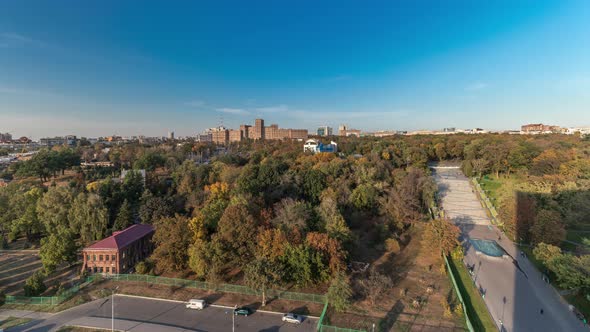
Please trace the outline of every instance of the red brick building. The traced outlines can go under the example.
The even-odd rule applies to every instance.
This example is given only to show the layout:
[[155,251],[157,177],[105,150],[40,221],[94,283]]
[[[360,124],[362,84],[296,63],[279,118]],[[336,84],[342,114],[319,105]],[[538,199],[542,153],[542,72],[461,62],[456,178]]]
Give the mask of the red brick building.
[[121,231],[114,232],[113,235],[97,242],[83,249],[83,257],[84,261],[82,271],[93,273],[114,274],[127,272],[139,262],[143,260],[149,256],[153,250],[153,245],[151,241],[154,231],[153,225],[135,224]]

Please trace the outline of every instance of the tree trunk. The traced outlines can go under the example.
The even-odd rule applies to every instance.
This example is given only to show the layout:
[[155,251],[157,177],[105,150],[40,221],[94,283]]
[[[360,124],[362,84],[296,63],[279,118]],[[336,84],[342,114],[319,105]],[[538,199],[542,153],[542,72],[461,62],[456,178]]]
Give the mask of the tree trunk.
[[264,288],[262,291],[262,306],[264,307],[266,304],[266,292]]

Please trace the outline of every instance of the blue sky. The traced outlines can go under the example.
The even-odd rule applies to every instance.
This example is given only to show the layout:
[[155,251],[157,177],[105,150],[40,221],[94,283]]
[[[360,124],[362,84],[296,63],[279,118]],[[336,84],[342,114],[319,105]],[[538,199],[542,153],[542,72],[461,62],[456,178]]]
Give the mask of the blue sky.
[[543,122],[567,126],[590,125],[590,1],[275,1],[45,1],[5,0],[0,2],[0,130],[34,137],[72,133],[82,136],[147,134],[160,136],[173,129],[178,135],[190,135],[222,122],[230,128],[260,117],[284,127],[313,129],[325,124],[335,127],[342,123],[365,130],[394,129],[435,129],[445,127],[508,129],[530,122]]

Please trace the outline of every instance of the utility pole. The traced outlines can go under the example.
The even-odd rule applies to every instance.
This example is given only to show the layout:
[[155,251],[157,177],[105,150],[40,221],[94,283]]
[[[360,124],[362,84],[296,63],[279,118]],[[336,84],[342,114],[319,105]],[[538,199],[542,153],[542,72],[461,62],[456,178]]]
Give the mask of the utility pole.
[[112,321],[111,331],[114,332],[114,295],[116,291],[119,287],[118,285],[116,288],[112,289],[111,303],[112,305],[112,317],[111,321]]

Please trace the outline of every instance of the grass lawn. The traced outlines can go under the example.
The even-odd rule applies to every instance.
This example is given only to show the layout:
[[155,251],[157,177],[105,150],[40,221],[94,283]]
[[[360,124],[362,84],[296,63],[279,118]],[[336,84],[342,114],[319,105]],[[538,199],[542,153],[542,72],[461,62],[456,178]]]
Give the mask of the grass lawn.
[[25,318],[9,317],[5,320],[0,321],[0,330],[6,330],[9,328],[24,324],[29,322],[33,319],[29,318]]
[[478,181],[481,187],[486,193],[486,194],[491,201],[494,207],[498,208],[497,203],[498,203],[499,195],[498,191],[502,186],[502,179],[494,179],[488,176],[485,176]]
[[583,314],[586,319],[590,318],[590,301],[582,294],[571,294],[573,295],[569,295],[565,296],[565,297],[569,303],[573,305]]
[[497,327],[492,318],[481,296],[475,287],[464,265],[460,262],[450,259],[449,262],[455,276],[459,278],[456,279],[459,288],[463,296],[463,299],[465,303],[467,312],[476,331],[497,331]]
[[73,326],[65,326],[58,330],[58,332],[97,332],[110,331],[110,329],[101,329],[91,328],[93,329],[83,327]]

